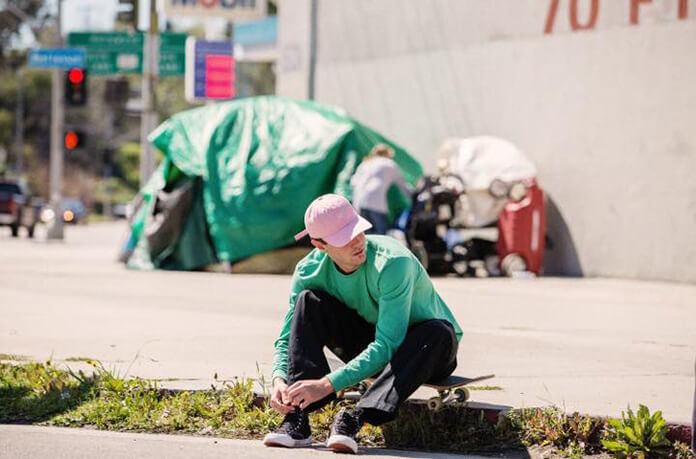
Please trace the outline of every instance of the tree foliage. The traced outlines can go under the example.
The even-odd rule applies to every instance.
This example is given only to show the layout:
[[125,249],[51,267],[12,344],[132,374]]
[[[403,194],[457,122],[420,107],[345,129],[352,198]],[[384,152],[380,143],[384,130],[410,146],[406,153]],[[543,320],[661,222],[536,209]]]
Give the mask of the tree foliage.
[[47,9],[43,0],[6,0],[0,7],[0,56],[5,57],[6,51],[12,41],[20,32],[22,26],[27,26],[36,34],[47,22],[51,20],[50,11]]
[[140,147],[139,143],[133,142],[127,142],[119,147],[116,154],[114,175],[125,183],[131,190],[139,190],[139,173]]
[[24,137],[26,143],[31,144],[33,148],[40,152],[48,150],[48,144],[50,119],[47,115],[50,111],[50,75],[47,71],[35,70],[24,70],[19,74],[8,69],[0,70],[0,145],[5,147],[9,151],[14,152],[14,147],[16,123],[15,116],[18,99],[18,85],[21,81],[24,104]]

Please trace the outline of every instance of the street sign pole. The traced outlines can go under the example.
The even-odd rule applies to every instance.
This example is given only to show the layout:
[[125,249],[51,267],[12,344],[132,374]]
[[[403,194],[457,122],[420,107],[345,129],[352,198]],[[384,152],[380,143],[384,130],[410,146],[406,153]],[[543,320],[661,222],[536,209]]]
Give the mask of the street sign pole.
[[17,101],[15,119],[16,117],[16,129],[15,134],[16,148],[15,166],[16,172],[19,176],[23,175],[24,138],[24,107],[23,80],[25,75],[24,71],[21,67],[17,72],[17,77],[16,81],[17,85]]
[[155,165],[154,149],[147,139],[148,134],[156,127],[157,119],[155,108],[155,93],[159,62],[158,18],[156,4],[156,0],[150,0],[150,25],[144,41],[142,91],[141,137],[140,142],[141,149],[140,166],[140,187],[142,188],[147,182],[154,171]]
[[[60,67],[51,69],[52,79],[51,103],[50,156],[50,205],[54,212],[54,218],[48,223],[47,240],[62,240],[64,236],[63,220],[61,211],[62,191],[63,155],[62,135],[64,115],[63,108],[63,71]],[[62,0],[57,0],[58,11],[57,16],[57,31],[56,44],[57,48],[62,48],[62,32],[61,28],[62,12]]]

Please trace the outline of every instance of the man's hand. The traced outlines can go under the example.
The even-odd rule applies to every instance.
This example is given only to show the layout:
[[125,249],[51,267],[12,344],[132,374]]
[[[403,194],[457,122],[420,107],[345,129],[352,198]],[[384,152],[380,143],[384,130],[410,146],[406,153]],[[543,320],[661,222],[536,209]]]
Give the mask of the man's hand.
[[321,399],[335,391],[330,381],[326,377],[316,380],[304,380],[296,382],[288,388],[288,394],[290,398],[290,403],[295,406],[299,406],[303,410],[312,403]]
[[282,378],[278,377],[274,379],[270,402],[272,408],[282,414],[286,414],[292,412],[294,408],[290,401],[290,398],[288,394],[288,387],[285,381]]

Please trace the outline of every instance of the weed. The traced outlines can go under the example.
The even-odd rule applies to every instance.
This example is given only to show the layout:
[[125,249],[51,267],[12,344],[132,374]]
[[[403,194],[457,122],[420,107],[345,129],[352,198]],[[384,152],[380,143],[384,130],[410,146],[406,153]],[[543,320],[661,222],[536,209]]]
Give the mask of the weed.
[[384,425],[382,429],[385,445],[389,447],[468,452],[473,451],[496,450],[519,447],[520,443],[516,432],[510,429],[510,424],[493,424],[487,418],[483,410],[463,410],[456,407],[446,407],[436,412],[431,411],[420,404],[402,408],[398,417],[394,421]]
[[678,441],[673,444],[673,450],[670,456],[676,459],[695,459],[696,455],[689,445]]
[[628,415],[622,412],[622,420],[612,419],[608,420],[608,426],[605,432],[605,438],[601,441],[605,448],[614,453],[619,457],[634,457],[639,458],[667,456],[671,445],[666,436],[667,432],[666,423],[662,417],[661,411],[657,411],[651,416],[648,408],[640,404],[638,411],[635,415],[629,406],[627,411]]
[[601,449],[600,437],[604,422],[601,418],[583,416],[577,413],[568,415],[556,407],[548,407],[544,408],[525,408],[510,412],[506,415],[515,430],[519,432],[522,443],[528,446],[535,445],[552,446],[566,452],[567,456],[576,457],[597,452]]

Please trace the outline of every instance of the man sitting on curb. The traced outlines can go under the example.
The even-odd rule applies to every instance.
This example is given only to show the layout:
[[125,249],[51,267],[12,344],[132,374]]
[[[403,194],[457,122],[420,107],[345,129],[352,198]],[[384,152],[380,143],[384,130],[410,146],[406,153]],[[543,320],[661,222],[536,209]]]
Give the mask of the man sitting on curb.
[[[298,239],[308,234],[315,249],[297,264],[293,277],[289,305],[282,330],[275,344],[271,406],[285,416],[280,428],[264,437],[264,445],[271,446],[300,447],[312,444],[308,414],[335,399],[336,393],[371,377],[377,378],[353,409],[342,408],[333,424],[327,446],[335,451],[356,453],[358,448],[355,438],[364,422],[378,426],[395,418],[399,407],[422,383],[443,380],[454,371],[461,330],[448,307],[436,292],[424,268],[405,246],[386,236],[364,236],[371,224],[358,215],[346,198],[328,193],[314,200],[307,209],[304,218],[306,229],[294,237]],[[347,364],[343,367],[331,372],[323,351],[324,345]]]

